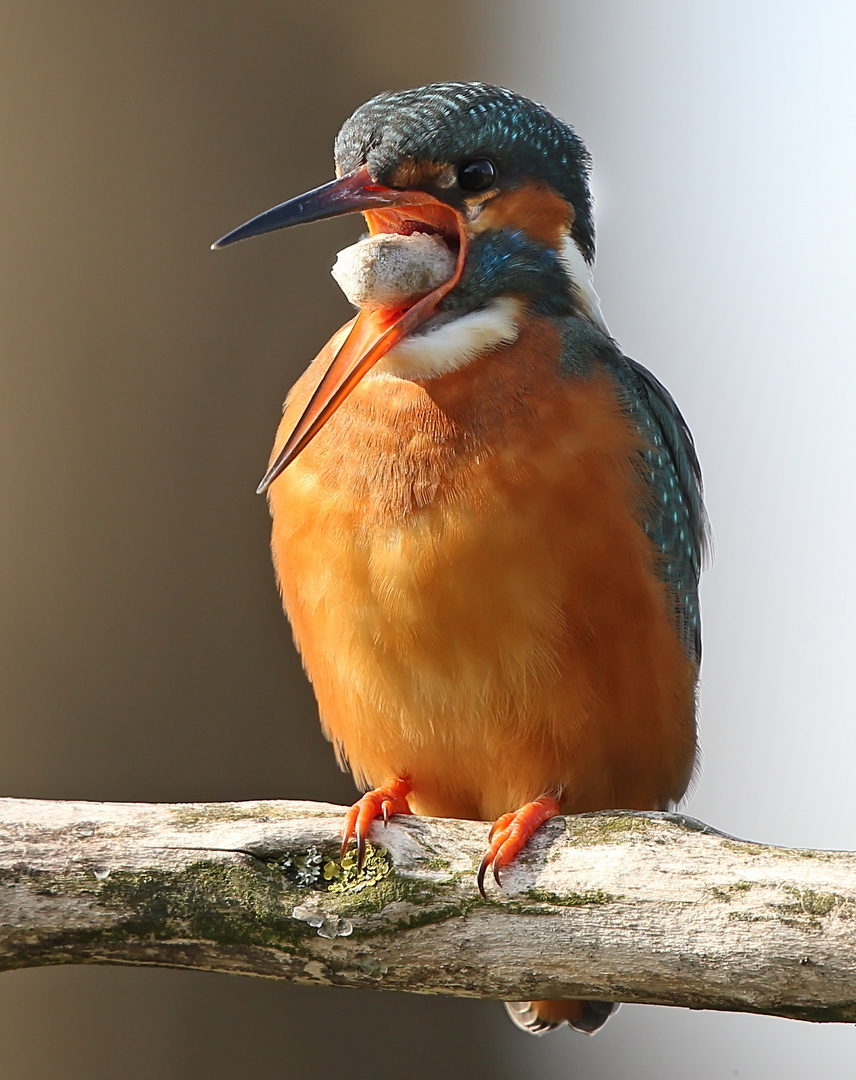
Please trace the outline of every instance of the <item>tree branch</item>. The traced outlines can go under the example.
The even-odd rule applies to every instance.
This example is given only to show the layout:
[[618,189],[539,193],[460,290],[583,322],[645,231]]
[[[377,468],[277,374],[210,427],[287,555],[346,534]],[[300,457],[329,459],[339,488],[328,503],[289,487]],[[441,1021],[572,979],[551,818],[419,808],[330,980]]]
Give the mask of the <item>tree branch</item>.
[[612,813],[553,820],[544,827],[484,902],[477,893],[474,873],[487,841],[484,823],[402,817],[374,829],[366,867],[358,874],[353,857],[337,858],[343,809],[323,804],[288,802],[221,804],[109,804],[0,799],[0,968],[62,963],[118,963],[195,968],[281,978],[289,981],[509,999],[583,997],[762,1013],[818,1021],[856,1021],[856,854],[784,849],[741,842],[679,815]]

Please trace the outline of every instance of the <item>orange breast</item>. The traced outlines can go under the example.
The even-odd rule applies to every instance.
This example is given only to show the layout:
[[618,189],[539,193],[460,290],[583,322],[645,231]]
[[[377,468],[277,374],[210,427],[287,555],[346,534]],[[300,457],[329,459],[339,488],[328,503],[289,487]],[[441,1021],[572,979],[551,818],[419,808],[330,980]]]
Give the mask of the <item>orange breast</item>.
[[[610,807],[654,809],[685,791],[695,757],[694,671],[672,626],[665,588],[655,575],[653,550],[638,520],[644,496],[632,466],[639,436],[621,413],[609,377],[563,378],[556,369],[557,333],[547,322],[531,322],[515,344],[441,378],[418,384],[384,375],[368,376],[270,490],[274,557],[285,607],[318,699],[323,726],[361,784],[375,785],[400,774],[413,780],[412,807],[423,814],[492,818],[546,792],[558,792],[568,813]],[[275,448],[281,446],[330,359],[325,349],[291,392]]]

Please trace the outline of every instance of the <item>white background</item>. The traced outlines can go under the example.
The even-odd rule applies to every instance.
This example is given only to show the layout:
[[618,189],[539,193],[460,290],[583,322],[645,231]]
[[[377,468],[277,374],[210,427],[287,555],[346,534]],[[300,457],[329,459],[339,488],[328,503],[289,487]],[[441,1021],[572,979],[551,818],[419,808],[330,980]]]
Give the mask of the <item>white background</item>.
[[[542,101],[577,128],[594,155],[599,237],[596,283],[609,327],[627,352],[652,369],[673,392],[692,427],[704,470],[716,554],[703,584],[704,658],[701,703],[703,762],[687,811],[735,835],[781,845],[852,849],[856,843],[853,797],[856,649],[854,549],[856,440],[856,352],[852,295],[856,280],[856,15],[851,3],[603,1],[583,5],[534,0],[492,8],[485,25],[494,36],[484,55],[492,77]],[[811,1025],[765,1018],[626,1006],[595,1040],[543,1039],[535,1052],[521,1047],[521,1076],[669,1080],[850,1078],[856,1075],[856,1032],[850,1027]]]

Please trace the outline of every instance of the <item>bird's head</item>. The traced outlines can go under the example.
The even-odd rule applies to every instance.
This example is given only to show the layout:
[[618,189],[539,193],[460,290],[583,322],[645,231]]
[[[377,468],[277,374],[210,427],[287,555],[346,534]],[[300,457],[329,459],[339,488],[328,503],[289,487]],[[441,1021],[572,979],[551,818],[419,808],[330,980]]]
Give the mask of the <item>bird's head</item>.
[[604,328],[590,274],[594,253],[594,233],[589,182],[590,156],[574,131],[540,105],[507,90],[479,83],[444,83],[380,95],[360,107],[344,124],[335,142],[337,179],[255,217],[214,244],[217,248],[273,230],[353,212],[363,212],[371,236],[407,237],[423,232],[441,242],[446,268],[439,283],[432,280],[423,292],[364,307],[291,436],[259,487],[263,491],[315,434],[366,372],[399,341],[437,315],[448,318],[479,310],[495,298],[509,296],[546,315],[577,314]]

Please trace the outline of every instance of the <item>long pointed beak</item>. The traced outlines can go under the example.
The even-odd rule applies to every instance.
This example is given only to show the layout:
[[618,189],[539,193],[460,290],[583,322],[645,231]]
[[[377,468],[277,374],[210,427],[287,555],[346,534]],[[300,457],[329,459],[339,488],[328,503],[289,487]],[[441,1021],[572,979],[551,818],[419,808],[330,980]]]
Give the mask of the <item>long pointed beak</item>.
[[212,245],[212,250],[220,249],[242,240],[280,229],[352,213],[418,203],[430,198],[420,192],[395,190],[373,182],[365,166],[355,171],[294,198],[260,214],[223,236]]
[[305,447],[348,396],[371,367],[399,341],[433,315],[442,300],[461,278],[466,258],[468,241],[462,217],[444,203],[425,192],[396,190],[376,184],[364,167],[262,213],[218,240],[212,247],[218,249],[243,239],[286,227],[355,212],[365,212],[371,233],[395,231],[406,224],[408,233],[414,221],[450,237],[456,233],[458,251],[455,272],[442,285],[405,308],[396,310],[361,310],[285,444],[272,461],[257,490],[261,495]]

